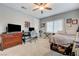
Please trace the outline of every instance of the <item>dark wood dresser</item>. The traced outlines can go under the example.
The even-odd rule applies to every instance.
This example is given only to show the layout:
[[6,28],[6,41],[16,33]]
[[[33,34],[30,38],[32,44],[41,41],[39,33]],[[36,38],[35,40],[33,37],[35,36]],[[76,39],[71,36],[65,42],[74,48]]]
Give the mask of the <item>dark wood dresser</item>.
[[22,33],[20,32],[15,33],[5,34],[0,35],[2,39],[0,45],[0,49],[3,50],[10,47],[20,44],[22,44]]

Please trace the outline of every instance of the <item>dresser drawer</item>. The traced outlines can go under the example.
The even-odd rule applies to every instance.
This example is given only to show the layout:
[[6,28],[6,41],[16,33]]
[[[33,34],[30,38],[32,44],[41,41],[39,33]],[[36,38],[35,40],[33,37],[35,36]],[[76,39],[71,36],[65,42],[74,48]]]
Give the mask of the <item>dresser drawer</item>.
[[1,35],[2,39],[2,44],[1,42],[3,49],[7,48],[20,44],[22,44],[22,33],[14,33],[10,34],[5,34]]

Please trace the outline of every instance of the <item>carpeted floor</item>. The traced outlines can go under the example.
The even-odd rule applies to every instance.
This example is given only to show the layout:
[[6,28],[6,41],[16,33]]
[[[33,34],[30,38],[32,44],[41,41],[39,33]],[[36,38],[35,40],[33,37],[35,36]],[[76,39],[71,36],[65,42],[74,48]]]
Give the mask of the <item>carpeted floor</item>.
[[44,56],[66,56],[59,53],[54,51],[51,51]]
[[32,42],[26,42],[25,44],[19,45],[9,48],[5,49],[4,51],[0,51],[0,56],[62,56],[62,55],[56,52],[50,50],[49,42],[48,39],[44,39],[40,38],[38,39],[35,41],[36,40],[32,40]]

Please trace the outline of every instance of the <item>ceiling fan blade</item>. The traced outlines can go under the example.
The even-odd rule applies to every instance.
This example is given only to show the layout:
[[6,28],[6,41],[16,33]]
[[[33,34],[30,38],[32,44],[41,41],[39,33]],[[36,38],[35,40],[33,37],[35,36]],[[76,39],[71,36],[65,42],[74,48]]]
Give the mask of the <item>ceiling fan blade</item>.
[[43,14],[43,11],[41,9],[41,14]]
[[43,7],[44,6],[48,3],[43,3]]
[[40,6],[40,3],[34,3],[35,5]]
[[43,5],[43,3],[40,3],[40,5]]
[[52,8],[46,7],[45,8],[45,9],[50,10],[52,10]]
[[40,3],[40,6],[44,6],[48,3]]
[[39,3],[34,3],[35,5],[39,5]]
[[44,6],[48,3],[33,3],[36,5],[40,6]]
[[36,8],[31,11],[34,11],[38,9],[40,8]]

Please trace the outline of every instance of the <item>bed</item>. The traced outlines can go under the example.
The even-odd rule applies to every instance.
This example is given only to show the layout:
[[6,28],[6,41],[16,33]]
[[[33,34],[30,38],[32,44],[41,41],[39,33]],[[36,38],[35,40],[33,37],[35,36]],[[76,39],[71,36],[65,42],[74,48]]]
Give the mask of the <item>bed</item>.
[[56,34],[51,36],[51,42],[55,43],[56,44],[61,45],[67,47],[72,43],[73,43],[73,40],[75,40],[76,36],[77,35],[65,34],[56,33]]

